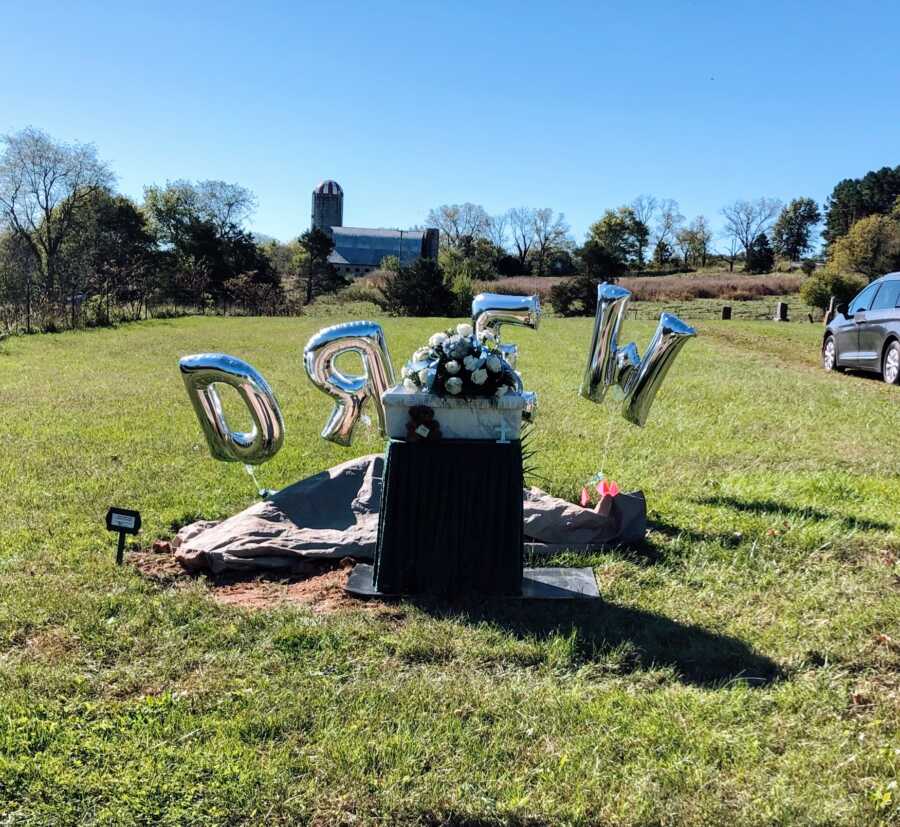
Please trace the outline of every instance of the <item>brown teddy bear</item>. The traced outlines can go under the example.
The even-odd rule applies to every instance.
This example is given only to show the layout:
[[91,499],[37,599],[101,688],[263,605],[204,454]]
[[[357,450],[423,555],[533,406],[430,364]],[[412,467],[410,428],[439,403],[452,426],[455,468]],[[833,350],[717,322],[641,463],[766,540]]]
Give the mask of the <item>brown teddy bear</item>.
[[409,420],[406,426],[407,442],[434,441],[441,439],[440,424],[434,417],[434,410],[427,406],[415,406],[409,409]]

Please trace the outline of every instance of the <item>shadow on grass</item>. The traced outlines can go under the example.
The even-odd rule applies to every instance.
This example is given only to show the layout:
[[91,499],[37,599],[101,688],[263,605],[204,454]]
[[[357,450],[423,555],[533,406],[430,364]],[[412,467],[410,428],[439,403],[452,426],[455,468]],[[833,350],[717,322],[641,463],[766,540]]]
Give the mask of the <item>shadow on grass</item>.
[[880,372],[869,371],[852,368],[844,368],[842,372],[847,376],[873,382],[887,386]]
[[[728,547],[736,545],[740,542],[740,537],[733,533],[721,532],[703,532],[685,528],[657,519],[648,521],[648,527],[651,532],[657,532],[669,539],[680,539],[693,543],[715,543]],[[661,557],[661,550],[651,541],[646,541],[641,546],[635,547],[646,556]]]
[[477,605],[468,602],[450,605],[414,600],[419,608],[436,618],[452,617],[470,623],[489,623],[520,639],[544,639],[554,636],[573,639],[573,659],[576,664],[616,660],[614,671],[623,674],[659,667],[671,667],[683,683],[704,686],[718,686],[731,682],[743,682],[751,686],[767,685],[782,676],[775,661],[758,653],[740,639],[710,631],[699,626],[679,622],[655,613],[596,600],[554,601],[514,601],[498,599],[491,605],[488,598]]
[[828,512],[805,506],[798,507],[772,500],[744,500],[727,496],[717,496],[694,500],[698,504],[724,507],[743,512],[761,516],[770,515],[783,518],[794,517],[819,521],[839,521],[846,530],[854,529],[892,531],[894,526],[886,522]]

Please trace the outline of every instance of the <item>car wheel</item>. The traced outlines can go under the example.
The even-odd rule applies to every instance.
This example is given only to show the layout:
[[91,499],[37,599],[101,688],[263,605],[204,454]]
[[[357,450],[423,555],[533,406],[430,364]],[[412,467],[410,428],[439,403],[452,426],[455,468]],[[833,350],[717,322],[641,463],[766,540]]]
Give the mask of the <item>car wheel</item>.
[[835,341],[833,336],[829,335],[826,339],[822,351],[822,362],[823,366],[826,371],[839,371]]
[[895,341],[890,344],[884,356],[882,373],[885,382],[889,384],[900,384],[900,342]]

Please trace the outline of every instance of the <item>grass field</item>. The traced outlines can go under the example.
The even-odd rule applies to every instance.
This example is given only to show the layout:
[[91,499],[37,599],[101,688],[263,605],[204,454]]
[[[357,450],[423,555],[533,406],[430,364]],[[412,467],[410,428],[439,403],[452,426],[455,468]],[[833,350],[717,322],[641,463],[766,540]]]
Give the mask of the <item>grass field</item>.
[[[643,431],[576,395],[592,322],[548,319],[539,332],[516,331],[526,385],[540,394],[535,463],[548,491],[571,498],[600,465],[623,486],[646,491],[653,527],[645,547],[561,560],[595,567],[605,602],[587,609],[411,605],[317,615],[296,606],[255,612],[217,604],[203,582],[155,583],[112,563],[114,543],[102,521],[111,502],[143,511],[145,544],[198,516],[221,518],[252,502],[252,488],[242,469],[210,460],[177,372],[177,357],[191,351],[225,350],[253,362],[275,387],[289,428],[285,448],[259,473],[262,484],[276,487],[381,445],[376,433],[362,433],[349,451],[318,439],[331,403],[307,384],[300,349],[323,319],[180,319],[82,333],[17,338],[0,343],[0,481],[0,824],[396,824],[892,824],[900,821],[900,390],[867,378],[826,374],[817,367],[820,326],[704,321],[674,367]],[[440,324],[436,320],[384,320],[396,366]],[[627,336],[644,346],[654,323],[628,321]]]

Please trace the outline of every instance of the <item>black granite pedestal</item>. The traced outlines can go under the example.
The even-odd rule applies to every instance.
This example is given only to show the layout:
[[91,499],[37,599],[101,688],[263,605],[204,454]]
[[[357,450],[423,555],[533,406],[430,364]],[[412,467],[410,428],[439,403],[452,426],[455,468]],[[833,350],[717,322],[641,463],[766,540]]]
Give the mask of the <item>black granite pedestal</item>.
[[523,476],[521,442],[448,441],[412,442],[392,441],[388,444],[379,526],[377,550],[371,584],[374,593],[389,595],[426,595],[449,598],[473,594],[518,596],[522,591],[523,559]]

